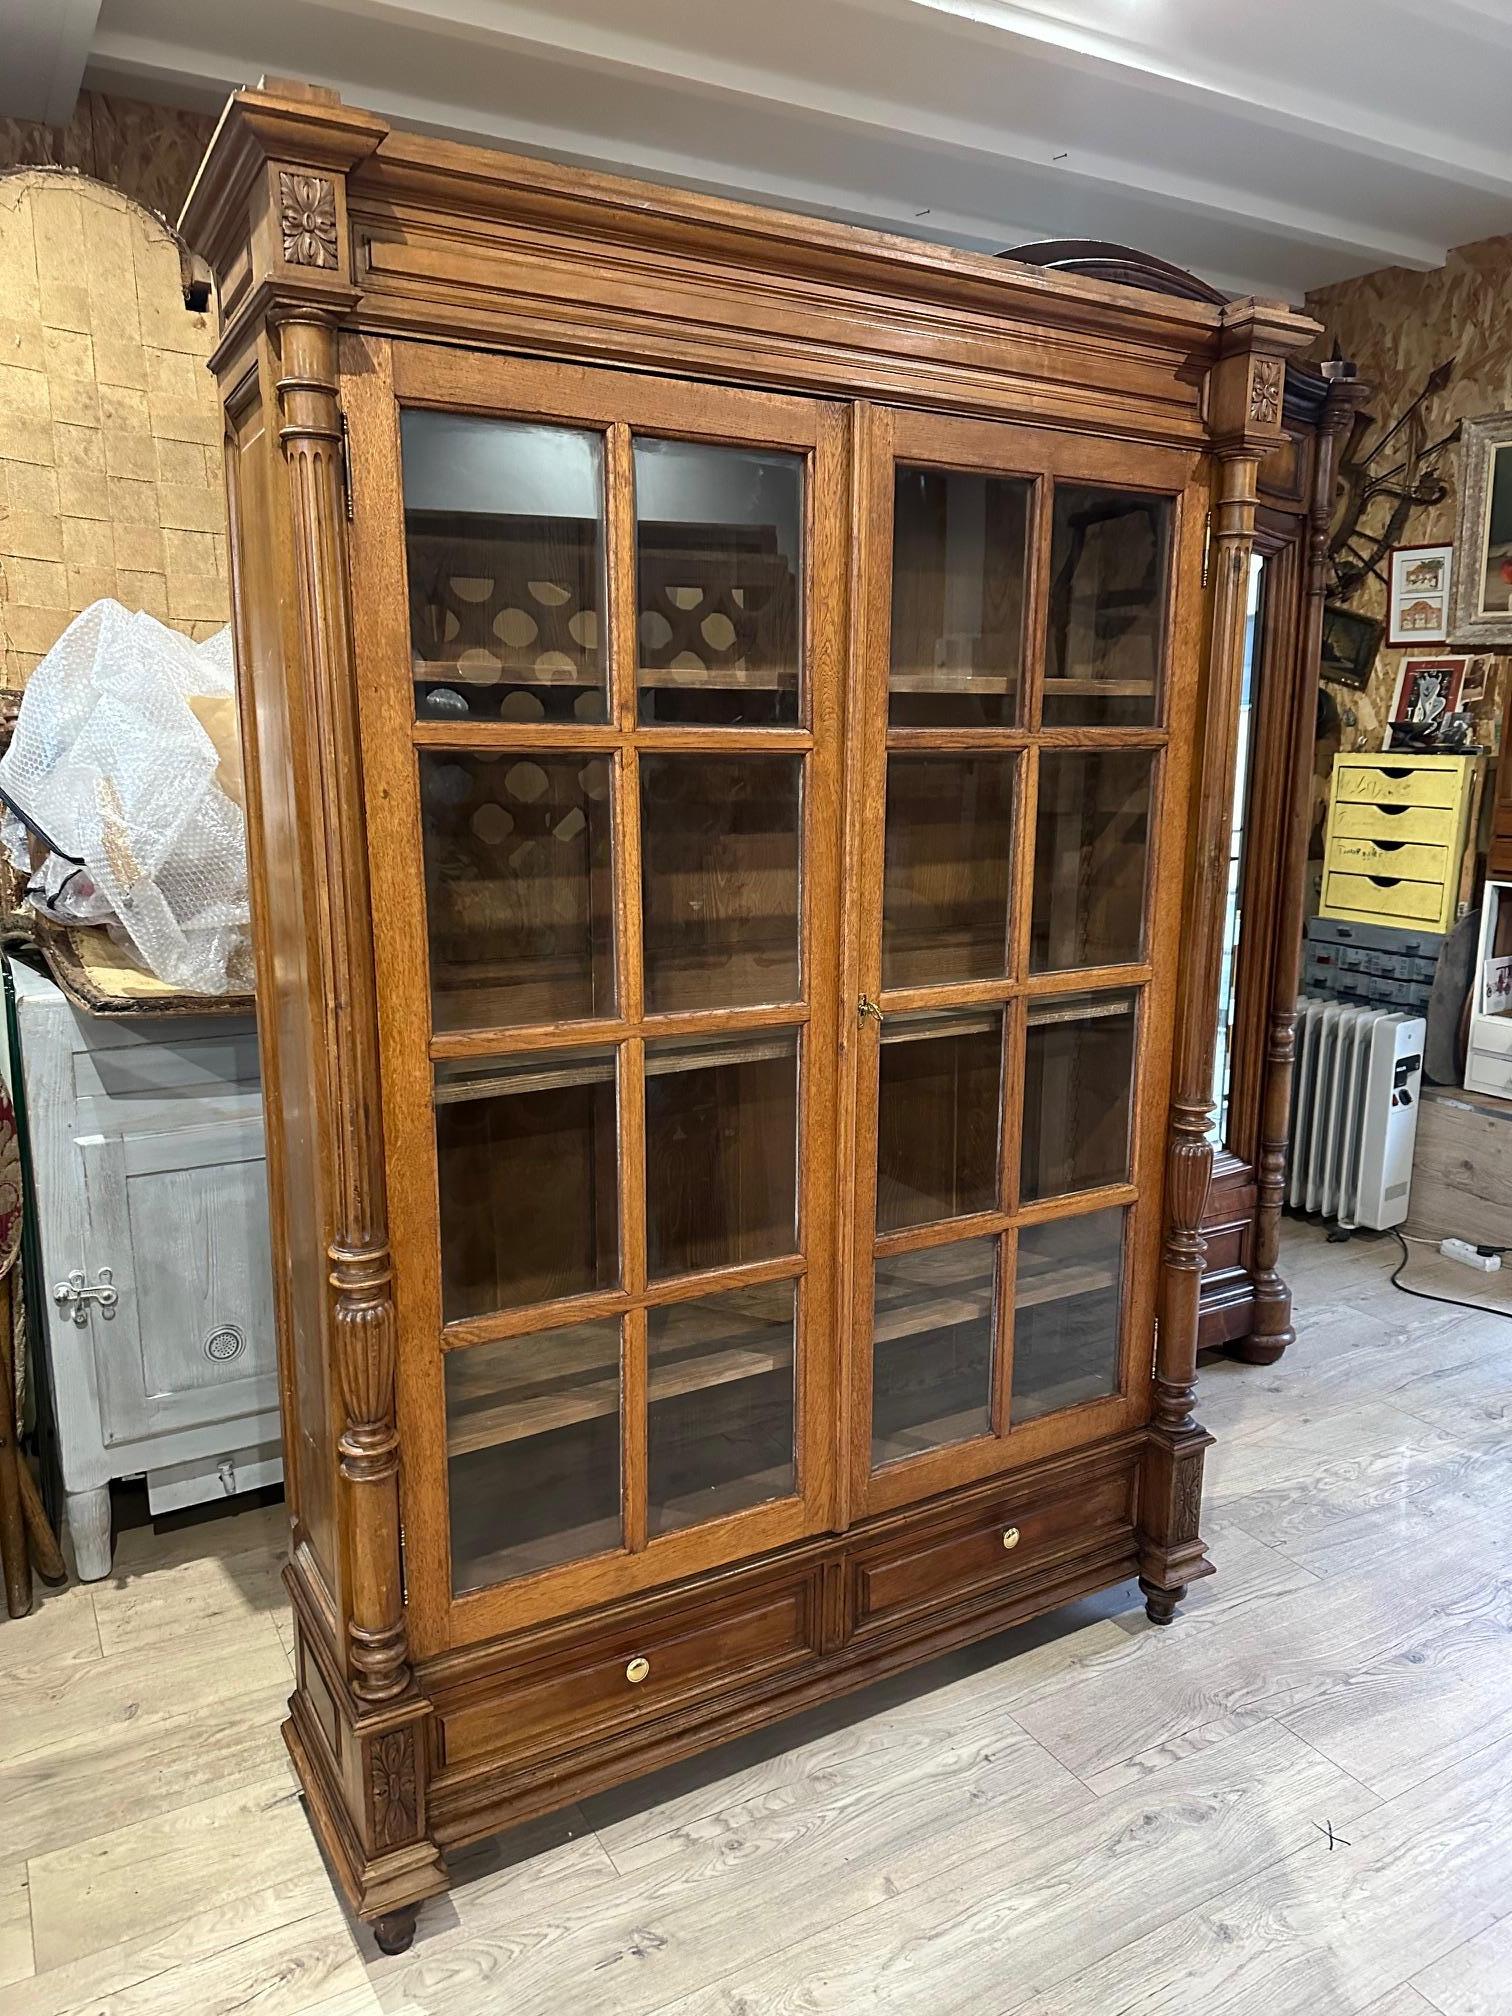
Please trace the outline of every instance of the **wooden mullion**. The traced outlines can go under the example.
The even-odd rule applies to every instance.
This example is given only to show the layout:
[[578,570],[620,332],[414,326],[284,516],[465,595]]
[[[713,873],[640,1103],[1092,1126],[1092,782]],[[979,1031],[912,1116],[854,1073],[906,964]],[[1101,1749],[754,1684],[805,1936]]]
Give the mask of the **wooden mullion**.
[[638,601],[633,452],[630,428],[622,421],[616,421],[607,429],[607,548],[606,567],[611,721],[620,733],[627,733],[636,727],[638,702]]
[[648,1281],[638,1293],[637,1301],[647,1307],[671,1305],[742,1288],[803,1277],[809,1270],[804,1255],[793,1253],[762,1261],[740,1263]]
[[1048,471],[1040,476],[1035,485],[1034,511],[1029,542],[1029,579],[1026,599],[1021,718],[1026,726],[1037,733],[1041,729],[1043,717],[1043,692],[1048,652],[1048,622],[1051,567],[1054,479]]
[[576,1324],[611,1318],[623,1314],[631,1302],[623,1286],[526,1305],[450,1322],[439,1332],[443,1351],[465,1350]]
[[1153,978],[1154,968],[1147,962],[1088,968],[1074,968],[1027,975],[1022,991],[1032,999],[1139,988],[1147,985]]
[[569,723],[522,723],[499,720],[444,720],[420,719],[411,724],[410,739],[418,750],[535,754],[548,750],[589,753],[600,753],[614,749],[622,738],[612,725]]
[[838,1020],[847,1108],[837,1183],[838,1206],[843,1227],[840,1311],[847,1352],[840,1410],[839,1518],[842,1528],[867,1509],[871,1458],[874,1287],[880,1028],[875,1018],[857,1013],[862,997],[876,1001],[881,993],[881,941],[887,762],[886,751],[891,620],[895,413],[863,402],[854,411],[851,444],[851,654],[845,741],[846,845],[843,937],[846,951]]
[[1060,1194],[1020,1205],[1013,1222],[1020,1228],[1070,1218],[1090,1215],[1107,1208],[1131,1206],[1139,1199],[1140,1191],[1136,1183],[1120,1183]]
[[623,1320],[621,1338],[621,1526],[625,1550],[633,1555],[644,1550],[647,1540],[648,1512],[648,1367],[647,1316],[644,1307],[630,1309]]
[[1017,1210],[1021,1184],[1021,1147],[1023,1131],[1026,1076],[1026,1008],[1022,999],[1009,1003],[1003,1017],[999,1138],[1000,1151],[999,1194],[1001,1209],[1010,1216]]
[[901,1228],[877,1235],[874,1242],[875,1256],[881,1258],[940,1247],[1002,1232],[1010,1223],[1009,1214],[1002,1209]]
[[880,991],[875,996],[885,1016],[935,1010],[964,1009],[999,1006],[1015,997],[1022,989],[1008,977],[995,979],[940,983],[936,985],[900,987]]
[[[802,728],[727,726],[680,726],[670,724],[637,726],[627,738],[639,750],[672,753],[738,755],[765,753],[803,755],[814,749],[814,734]],[[711,678],[709,685],[713,688],[718,682]]]
[[805,1004],[790,1002],[759,1006],[713,1010],[675,1011],[648,1016],[636,1023],[622,1017],[601,1020],[493,1027],[441,1032],[431,1038],[430,1054],[433,1061],[456,1061],[535,1052],[601,1048],[618,1043],[634,1032],[650,1038],[673,1038],[790,1028],[801,1029],[811,1020]]
[[1000,1438],[1007,1434],[1011,1425],[1011,1409],[1017,1252],[1017,1231],[1007,1227],[1000,1241],[998,1254],[996,1323],[991,1406],[992,1433]]

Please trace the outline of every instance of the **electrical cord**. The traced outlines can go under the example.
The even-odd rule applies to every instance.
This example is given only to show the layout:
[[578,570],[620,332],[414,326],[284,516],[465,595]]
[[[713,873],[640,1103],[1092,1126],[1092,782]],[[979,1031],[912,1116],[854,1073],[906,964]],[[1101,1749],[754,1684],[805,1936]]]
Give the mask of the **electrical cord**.
[[[1437,1250],[1438,1242],[1418,1235],[1405,1235],[1397,1228],[1390,1228],[1402,1251],[1402,1258],[1390,1277],[1390,1284],[1404,1294],[1444,1305],[1498,1315],[1512,1321],[1512,1310],[1500,1309],[1488,1302],[1480,1302],[1439,1294],[1408,1286],[1399,1278],[1411,1259],[1408,1240],[1430,1246]],[[1512,1250],[1504,1247],[1479,1248],[1479,1250],[1504,1254]]]

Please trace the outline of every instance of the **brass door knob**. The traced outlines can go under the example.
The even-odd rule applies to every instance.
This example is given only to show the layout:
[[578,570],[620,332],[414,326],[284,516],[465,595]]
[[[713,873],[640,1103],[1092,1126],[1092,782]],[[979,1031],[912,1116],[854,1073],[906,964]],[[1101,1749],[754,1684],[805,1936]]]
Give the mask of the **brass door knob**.
[[638,1685],[648,1677],[650,1670],[650,1661],[643,1656],[638,1655],[630,1659],[626,1667],[626,1680],[633,1685]]
[[1021,1536],[1018,1527],[1009,1527],[1002,1533],[1002,1545],[1005,1550],[1011,1550],[1017,1547]]

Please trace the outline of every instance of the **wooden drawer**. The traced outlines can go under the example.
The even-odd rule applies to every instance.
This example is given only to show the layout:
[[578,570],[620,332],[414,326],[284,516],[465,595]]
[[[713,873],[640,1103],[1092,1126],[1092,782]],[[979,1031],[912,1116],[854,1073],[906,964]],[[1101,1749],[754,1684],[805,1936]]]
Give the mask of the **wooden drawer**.
[[1327,868],[1359,874],[1434,883],[1442,888],[1457,863],[1447,846],[1337,834],[1329,839],[1327,851]]
[[1471,1026],[1471,1044],[1475,1051],[1492,1055],[1512,1057],[1512,1015],[1487,1015],[1475,1014]]
[[[491,1679],[483,1690],[448,1707],[443,1693],[440,1710],[446,1768],[476,1760],[550,1753],[674,1711],[818,1656],[818,1586],[812,1572],[790,1583],[769,1586],[735,1600],[670,1607],[646,1628],[630,1622],[617,1629],[554,1642],[551,1649],[528,1655],[519,1675]],[[644,1662],[645,1673],[638,1681],[630,1677]]]
[[1482,1047],[1476,1047],[1468,1051],[1464,1074],[1464,1085],[1466,1090],[1488,1094],[1500,1098],[1512,1099],[1512,1056]]
[[1338,759],[1333,776],[1333,794],[1335,801],[1446,807],[1458,807],[1464,788],[1465,765],[1457,760],[1445,766],[1374,762],[1360,763]]
[[1059,1554],[1074,1555],[1133,1530],[1135,1475],[1132,1463],[1058,1495],[1029,1500],[1008,1496],[957,1525],[930,1533],[913,1531],[859,1550],[852,1560],[852,1612],[857,1635],[895,1623],[926,1609],[941,1607],[1040,1570]]
[[1370,918],[1386,922],[1400,921],[1436,924],[1444,911],[1446,898],[1443,882],[1422,882],[1338,871],[1327,874],[1320,914]]
[[1334,806],[1329,828],[1330,841],[1343,837],[1395,842],[1429,843],[1453,849],[1458,838],[1459,810],[1455,807],[1339,801]]

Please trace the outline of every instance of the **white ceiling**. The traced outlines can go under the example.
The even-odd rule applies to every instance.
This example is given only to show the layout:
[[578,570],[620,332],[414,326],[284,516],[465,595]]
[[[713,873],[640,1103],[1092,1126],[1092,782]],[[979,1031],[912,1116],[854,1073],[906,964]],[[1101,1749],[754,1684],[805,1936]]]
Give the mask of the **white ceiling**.
[[0,111],[54,117],[77,82],[208,106],[265,71],[317,80],[399,122],[992,250],[1038,236],[1086,235],[1134,243],[1234,289],[1297,297],[1308,287],[1388,264],[1434,267],[1453,245],[1512,229],[1512,13],[1508,0],[538,0],[0,0]]

